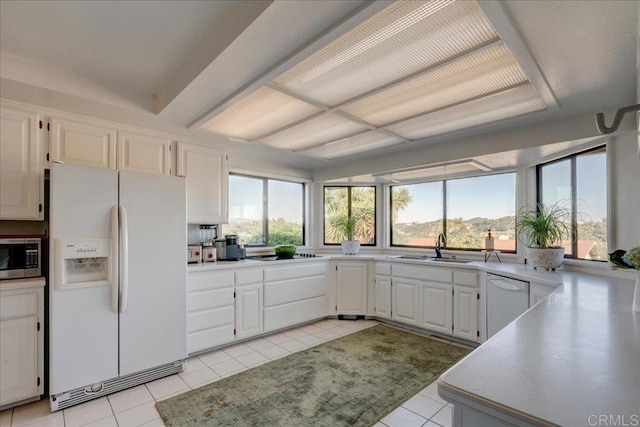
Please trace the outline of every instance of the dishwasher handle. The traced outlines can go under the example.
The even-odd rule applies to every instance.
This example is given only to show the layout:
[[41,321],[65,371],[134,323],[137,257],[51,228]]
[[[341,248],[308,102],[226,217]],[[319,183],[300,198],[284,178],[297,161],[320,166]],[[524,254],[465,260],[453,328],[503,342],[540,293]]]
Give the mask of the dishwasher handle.
[[488,281],[490,284],[499,288],[509,291],[519,291],[528,292],[528,282],[521,282],[522,284],[512,281],[500,278],[490,278]]

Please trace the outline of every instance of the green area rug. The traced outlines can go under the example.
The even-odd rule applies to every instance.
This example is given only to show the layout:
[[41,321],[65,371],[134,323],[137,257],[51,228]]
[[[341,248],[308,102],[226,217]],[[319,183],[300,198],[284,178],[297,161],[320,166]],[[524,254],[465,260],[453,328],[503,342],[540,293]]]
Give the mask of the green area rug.
[[351,426],[370,426],[435,380],[443,372],[472,350],[445,343],[382,325],[378,325],[285,357],[157,403],[156,407],[167,426]]

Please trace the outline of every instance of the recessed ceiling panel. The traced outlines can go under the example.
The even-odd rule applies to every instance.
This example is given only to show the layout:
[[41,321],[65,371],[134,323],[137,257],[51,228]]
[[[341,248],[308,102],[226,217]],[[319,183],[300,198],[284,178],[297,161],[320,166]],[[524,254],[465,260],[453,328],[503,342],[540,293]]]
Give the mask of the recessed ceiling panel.
[[329,142],[366,131],[368,128],[358,123],[346,119],[331,113],[327,113],[282,131],[260,140],[264,144],[277,148],[292,150],[300,150],[323,144]]
[[451,105],[456,104],[527,81],[526,77],[505,45],[499,45],[471,55],[411,80],[339,109],[375,125],[380,126]]
[[361,134],[346,138],[323,145],[299,152],[301,154],[313,157],[328,159],[332,159],[358,153],[369,151],[402,143],[403,139],[375,131],[370,131]]
[[431,1],[398,1],[333,42],[276,79],[276,83],[328,105],[333,106],[403,78],[431,66],[442,62],[497,38],[497,34],[476,2],[466,1],[435,0]]
[[256,91],[202,125],[201,129],[216,132],[243,139],[252,140],[296,121],[303,119],[321,111],[316,107],[297,99],[267,87],[262,87]]
[[522,86],[469,102],[395,124],[384,128],[390,131],[412,140],[420,139],[457,130],[463,129],[545,109],[545,105],[532,85]]

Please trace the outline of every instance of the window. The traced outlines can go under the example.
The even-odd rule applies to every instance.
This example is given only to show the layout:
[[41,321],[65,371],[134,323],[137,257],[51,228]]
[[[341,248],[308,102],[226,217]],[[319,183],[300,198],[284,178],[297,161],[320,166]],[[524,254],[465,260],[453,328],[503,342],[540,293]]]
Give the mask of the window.
[[435,246],[438,235],[443,232],[443,181],[397,186],[390,187],[391,205],[391,245],[400,246],[431,247]]
[[547,205],[560,203],[571,210],[571,235],[566,236],[562,244],[565,248],[565,257],[580,259],[597,260],[605,261],[607,257],[607,189],[606,166],[606,147],[602,146],[591,150],[575,154],[537,167],[538,181],[538,202]]
[[362,245],[375,246],[376,242],[376,204],[376,188],[372,186],[342,186],[338,187],[324,187],[324,245],[340,244],[346,237],[338,225],[347,218],[356,218],[356,229],[354,238],[359,241]]
[[516,252],[515,221],[516,200],[515,173],[501,174],[406,185],[394,186],[390,187],[391,225],[391,246],[434,247],[439,233],[444,233],[447,239],[447,248],[476,250],[483,249],[487,230],[491,229],[495,242],[495,249],[507,252]]
[[238,175],[231,174],[229,178],[229,223],[222,226],[222,234],[237,234],[243,243],[248,246],[274,246],[282,244],[304,245],[305,226],[304,222],[305,184],[264,178]]

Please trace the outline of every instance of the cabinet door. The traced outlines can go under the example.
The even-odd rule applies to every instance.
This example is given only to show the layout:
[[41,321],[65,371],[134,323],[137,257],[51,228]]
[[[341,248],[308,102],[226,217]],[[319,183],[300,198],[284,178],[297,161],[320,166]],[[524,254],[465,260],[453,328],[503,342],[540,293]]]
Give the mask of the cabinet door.
[[419,282],[409,279],[394,279],[392,283],[392,320],[410,324],[417,325],[419,321]]
[[422,327],[430,329],[434,331],[450,334],[452,333],[452,311],[453,297],[452,292],[453,286],[449,284],[426,282],[421,285],[421,319],[420,323]]
[[51,119],[51,161],[61,161],[65,163],[95,167],[116,169],[116,133],[115,129],[95,125],[56,118]]
[[262,333],[264,329],[263,320],[263,284],[252,285],[239,287],[236,288],[236,311],[235,315],[236,325],[236,338],[239,339],[255,335]]
[[453,334],[458,337],[472,341],[478,341],[478,304],[477,289],[475,288],[455,285],[454,288],[453,309],[454,315],[454,329]]
[[187,177],[188,217],[188,223],[203,224],[219,224],[228,222],[228,174],[227,157],[225,152],[217,149],[200,145],[181,142],[177,143],[177,175]]
[[376,292],[375,297],[375,313],[377,317],[391,319],[391,298],[392,300],[391,291],[391,279],[387,276],[376,276],[375,288]]
[[39,395],[37,380],[37,373],[38,369],[37,362],[37,317],[33,316],[19,319],[0,321],[0,406]]
[[367,290],[367,263],[349,262],[339,262],[337,265],[337,298],[338,314],[347,314],[364,315],[366,312]]
[[156,137],[137,133],[118,131],[117,158],[117,167],[121,170],[130,170],[148,173],[172,175],[171,146],[171,140]]
[[39,140],[40,134],[38,128],[39,116],[34,113],[11,109],[3,106],[0,110],[0,220],[43,220],[42,208],[44,179]]

